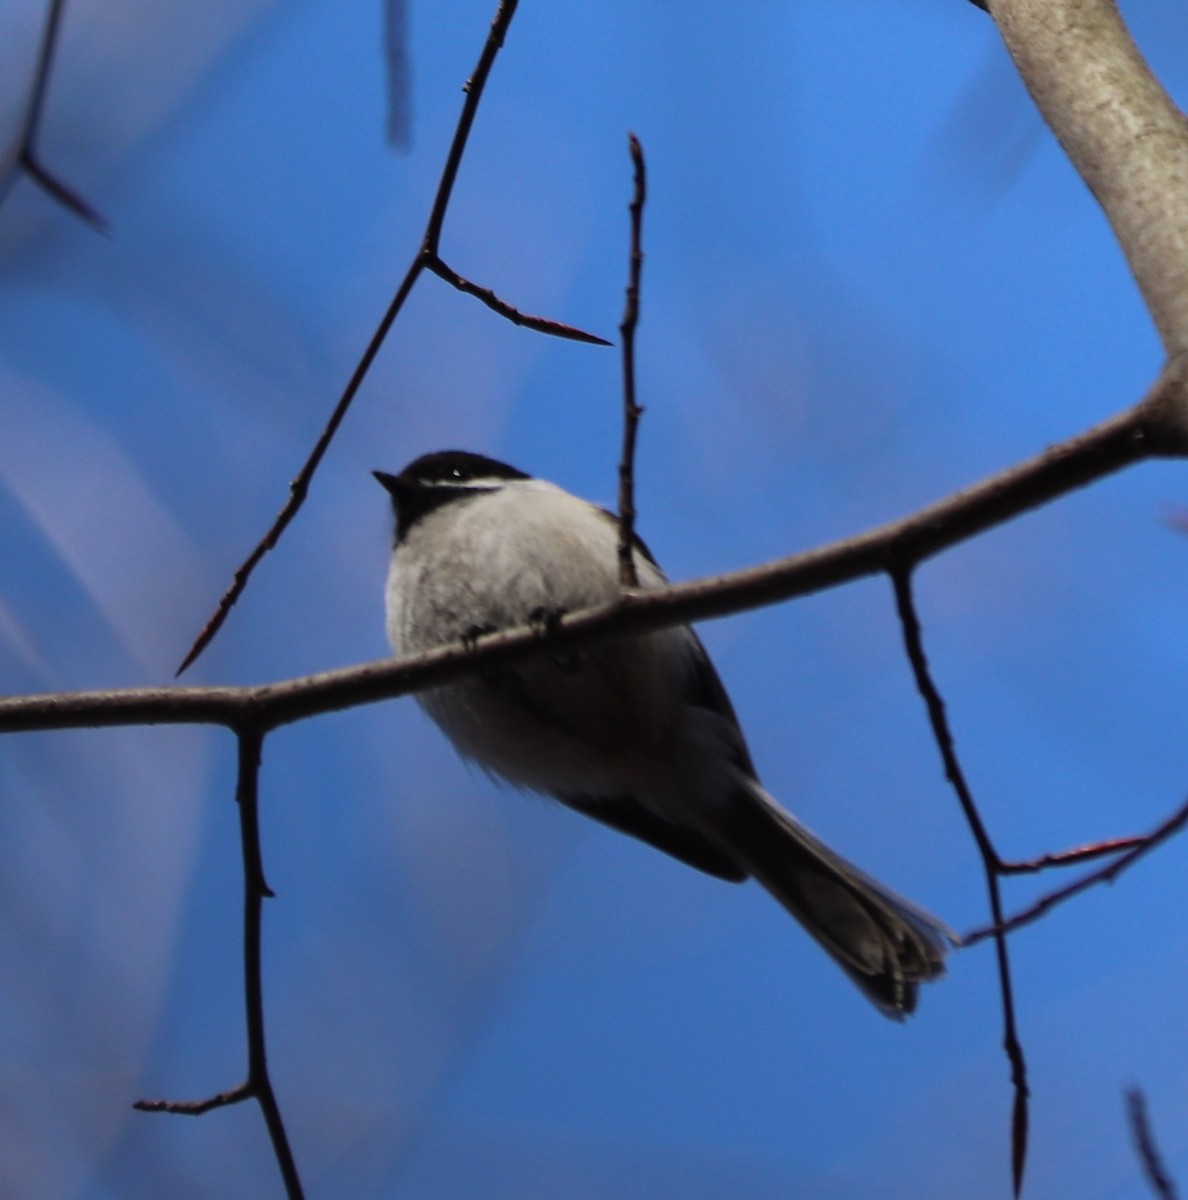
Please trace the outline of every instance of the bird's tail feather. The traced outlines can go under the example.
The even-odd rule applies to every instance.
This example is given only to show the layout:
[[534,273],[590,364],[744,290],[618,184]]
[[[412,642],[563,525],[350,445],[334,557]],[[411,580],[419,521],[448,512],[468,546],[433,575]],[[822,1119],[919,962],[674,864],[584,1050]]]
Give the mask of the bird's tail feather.
[[756,783],[733,800],[724,828],[731,853],[790,912],[851,977],[867,997],[884,1013],[898,1020],[915,1010],[918,985],[944,973],[944,956],[957,938],[943,923],[866,875],[833,851],[789,815]]

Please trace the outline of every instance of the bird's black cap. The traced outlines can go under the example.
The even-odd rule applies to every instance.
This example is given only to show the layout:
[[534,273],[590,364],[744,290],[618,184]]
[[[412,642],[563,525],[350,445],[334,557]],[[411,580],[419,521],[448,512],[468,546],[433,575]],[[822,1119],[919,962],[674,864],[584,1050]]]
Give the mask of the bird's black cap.
[[396,517],[396,536],[398,542],[421,517],[445,504],[497,488],[504,482],[529,478],[528,474],[492,458],[462,450],[446,450],[423,455],[407,465],[397,476],[377,469],[372,474],[391,496]]

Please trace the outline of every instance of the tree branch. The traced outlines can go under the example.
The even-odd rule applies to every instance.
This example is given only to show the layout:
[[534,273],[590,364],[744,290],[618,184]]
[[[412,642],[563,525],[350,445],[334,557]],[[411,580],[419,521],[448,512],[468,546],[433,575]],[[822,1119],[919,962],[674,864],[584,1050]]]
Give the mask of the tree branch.
[[66,0],[50,0],[29,95],[15,144],[17,148],[0,179],[0,204],[21,170],[39,187],[51,197],[101,233],[108,233],[107,224],[97,210],[48,171],[41,162],[36,150],[36,143],[44,108]]
[[165,1113],[173,1115],[201,1116],[214,1109],[238,1104],[253,1098],[253,1092],[246,1082],[231,1089],[200,1100],[192,1101],[174,1101],[165,1099],[136,1101],[132,1106],[135,1110],[148,1113]]
[[[1003,921],[1000,880],[1002,861],[992,843],[960,764],[943,700],[929,668],[923,644],[921,628],[912,593],[910,569],[893,568],[890,573],[906,652],[918,690],[925,704],[931,729],[944,766],[945,774],[957,797],[980,853],[991,912],[996,927]],[[1003,1021],[1003,1046],[1009,1062],[1014,1096],[1012,1127],[1012,1174],[1014,1194],[1020,1195],[1024,1175],[1029,1127],[1029,1091],[1025,1056],[1017,1028],[1009,956],[1005,936],[1000,931],[994,936]]]
[[634,498],[634,465],[638,424],[644,409],[637,403],[635,376],[635,335],[639,319],[639,302],[643,260],[642,241],[642,218],[646,195],[646,168],[641,144],[634,134],[629,134],[629,148],[634,170],[633,196],[629,206],[631,232],[630,237],[629,273],[624,313],[620,326],[623,381],[623,437],[619,473],[619,531],[618,550],[620,583],[627,588],[638,587],[634,551],[635,545],[634,528],[636,513]]
[[973,930],[962,939],[967,947],[991,936],[999,938],[1035,921],[1049,910],[1098,884],[1111,882],[1124,871],[1188,825],[1188,802],[1185,802],[1148,834],[1140,838],[1124,839],[1130,845],[1110,863],[1071,882],[1041,897],[1028,907],[1006,920]]
[[199,1116],[214,1109],[255,1099],[261,1109],[288,1200],[303,1200],[304,1193],[267,1066],[265,1022],[262,975],[262,902],[273,895],[264,878],[258,816],[258,782],[264,731],[247,720],[237,729],[238,763],[236,801],[239,809],[241,852],[243,868],[243,940],[245,1021],[248,1065],[245,1083],[200,1101],[138,1101],[133,1107],[140,1111]]
[[1182,200],[1188,193],[1188,124],[1140,55],[1112,0],[990,0],[990,9],[1017,68],[1040,111],[1104,211],[1126,256],[1169,356],[1188,350],[1188,208]]
[[603,346],[612,345],[607,340],[579,328],[546,318],[523,313],[495,294],[493,290],[476,284],[456,272],[437,255],[423,252],[425,260],[423,266],[456,289],[475,298],[492,310],[516,325],[562,339]]
[[999,861],[998,868],[1000,875],[1013,875],[1034,874],[1053,867],[1069,866],[1129,850],[1144,843],[1147,839],[1142,836],[1128,836],[1109,839],[1061,851],[1045,853],[1032,859],[1019,861]]
[[239,808],[244,889],[243,943],[245,1008],[248,1054],[247,1086],[260,1106],[289,1200],[303,1200],[303,1190],[267,1066],[262,974],[262,909],[264,900],[273,895],[265,880],[260,842],[258,814],[258,781],[264,731],[250,726],[241,730],[238,737],[239,759],[236,799]]
[[1155,1141],[1149,1118],[1145,1096],[1140,1088],[1131,1088],[1125,1094],[1129,1121],[1136,1150],[1153,1194],[1161,1200],[1176,1200],[1177,1192],[1173,1179],[1168,1171]]
[[486,305],[513,322],[547,334],[603,345],[610,344],[593,334],[544,318],[524,316],[488,289],[481,288],[451,270],[439,256],[439,245],[444,221],[468,139],[486,83],[519,1],[501,0],[476,67],[464,90],[466,95],[429,216],[423,240],[306,461],[289,485],[289,496],[263,537],[234,573],[231,582],[175,672],[179,677],[202,653],[218,633],[260,562],[275,546],[304,503],[311,481],[409,295],[423,272],[428,269],[462,291],[481,299]]
[[[1173,363],[1143,402],[1093,429],[904,518],[842,540],[755,567],[654,590],[628,593],[613,605],[566,615],[547,635],[550,648],[575,648],[603,636],[636,633],[722,616],[815,593],[898,566],[901,570],[1068,492],[1146,458],[1177,452],[1175,438],[1167,435],[1163,414],[1184,389],[1180,369]],[[440,684],[484,667],[509,664],[539,648],[540,631],[524,628],[486,636],[475,647],[457,646],[399,660],[372,663],[255,687],[184,687],[111,690],[0,699],[0,732],[78,727],[170,723],[218,724],[239,729],[248,720],[265,730],[323,713],[386,699]]]

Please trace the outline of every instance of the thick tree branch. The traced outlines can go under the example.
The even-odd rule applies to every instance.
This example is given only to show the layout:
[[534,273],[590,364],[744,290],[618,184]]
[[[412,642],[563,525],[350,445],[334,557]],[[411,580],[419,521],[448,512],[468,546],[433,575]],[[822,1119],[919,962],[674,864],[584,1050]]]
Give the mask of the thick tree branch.
[[1040,111],[1105,212],[1125,254],[1169,356],[1188,350],[1188,167],[1188,123],[1143,60],[1120,17],[1114,0],[990,0],[990,9],[1018,69]]

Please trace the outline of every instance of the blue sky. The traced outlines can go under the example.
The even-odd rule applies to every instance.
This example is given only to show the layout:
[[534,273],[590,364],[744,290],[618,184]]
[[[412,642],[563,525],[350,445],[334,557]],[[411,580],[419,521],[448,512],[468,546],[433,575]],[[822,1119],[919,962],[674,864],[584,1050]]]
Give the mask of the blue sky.
[[[1030,106],[986,16],[961,0],[522,3],[479,114],[442,245],[448,263],[521,307],[616,337],[626,272],[629,129],[642,138],[650,171],[641,340],[640,528],[672,578],[692,578],[790,553],[903,514],[1099,421],[1141,396],[1160,366],[1159,346],[1103,217]],[[410,700],[282,730],[264,750],[267,990],[273,1069],[311,1197],[997,1197],[1009,1194],[1009,1090],[990,949],[962,952],[903,1027],[881,1019],[765,894],[707,879],[643,847],[467,770]],[[415,249],[492,2],[412,4],[413,142],[407,155],[386,147],[381,15],[373,6],[244,0],[194,9],[71,4],[40,150],[111,222],[103,239],[19,182],[0,209],[0,677],[8,693],[165,682],[237,564],[271,519]],[[217,732],[174,729],[10,737],[0,764],[0,1192],[34,1200],[279,1195],[259,1116],[246,1107],[185,1122],[131,1113],[136,1097],[208,1095],[242,1075],[233,746]],[[1135,468],[928,563],[917,579],[926,642],[972,786],[1002,854],[1015,858],[1148,828],[1183,799],[1188,542],[1166,520],[1186,491],[1174,464]],[[617,351],[560,343],[514,327],[433,279],[421,281],[292,526],[190,681],[257,682],[382,657],[388,506],[369,475],[446,445],[485,451],[604,503],[615,496],[620,413]],[[889,584],[878,580],[702,627],[769,789],[848,856],[963,931],[987,918],[978,858],[942,775],[899,642]],[[1012,940],[1020,1023],[1034,1089],[1028,1196],[1114,1200],[1143,1194],[1121,1090],[1142,1084],[1172,1171],[1188,1180],[1183,1030],[1185,845],[1179,843]],[[1143,0],[1125,12],[1173,95],[1184,96],[1187,19],[1174,4]],[[40,4],[22,0],[0,24],[5,130],[13,128]],[[1010,883],[1011,910],[1056,881]]]

